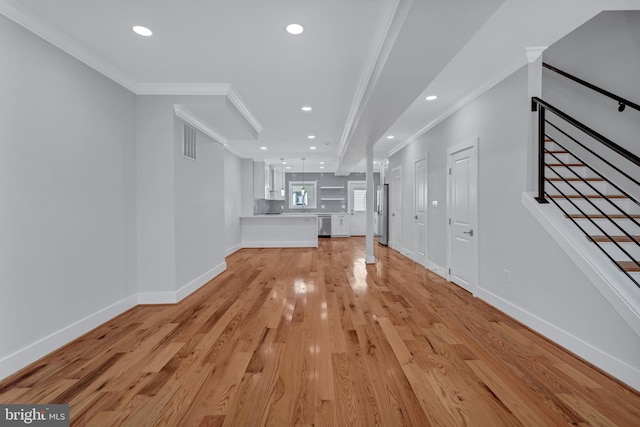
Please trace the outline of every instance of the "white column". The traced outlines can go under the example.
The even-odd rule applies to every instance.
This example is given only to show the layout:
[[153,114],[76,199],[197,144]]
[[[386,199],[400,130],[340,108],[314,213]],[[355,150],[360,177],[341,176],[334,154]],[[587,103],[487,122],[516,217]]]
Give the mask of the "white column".
[[373,154],[373,144],[367,144],[366,153],[366,236],[365,240],[366,244],[366,255],[365,262],[368,264],[375,264],[375,258],[373,252],[374,217],[374,193]]
[[[530,101],[532,97],[542,97],[542,54],[546,47],[531,47],[526,49],[526,53],[528,62],[528,98]],[[538,112],[531,112],[531,117],[529,127],[529,137],[527,149],[527,172],[526,191],[537,191],[537,130]]]

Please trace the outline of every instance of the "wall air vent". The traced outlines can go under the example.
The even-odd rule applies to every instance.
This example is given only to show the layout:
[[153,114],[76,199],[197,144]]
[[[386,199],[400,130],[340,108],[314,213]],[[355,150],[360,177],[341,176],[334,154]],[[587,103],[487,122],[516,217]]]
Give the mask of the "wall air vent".
[[195,160],[197,159],[197,143],[196,136],[197,132],[194,128],[185,123],[183,129],[183,156],[190,159]]

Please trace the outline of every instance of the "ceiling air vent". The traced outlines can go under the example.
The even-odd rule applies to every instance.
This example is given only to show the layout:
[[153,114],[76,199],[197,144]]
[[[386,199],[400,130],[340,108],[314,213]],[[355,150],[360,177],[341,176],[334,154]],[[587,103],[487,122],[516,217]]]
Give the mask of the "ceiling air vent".
[[192,127],[185,123],[183,129],[183,156],[192,160],[196,160],[197,156],[196,147],[197,149],[196,134],[196,130]]

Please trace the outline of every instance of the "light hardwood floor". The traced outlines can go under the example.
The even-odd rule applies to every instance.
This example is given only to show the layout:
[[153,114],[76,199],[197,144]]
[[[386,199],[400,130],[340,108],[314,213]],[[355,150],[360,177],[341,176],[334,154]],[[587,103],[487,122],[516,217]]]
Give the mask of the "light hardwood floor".
[[0,403],[69,403],[73,425],[190,426],[376,426],[476,426],[640,425],[640,395],[617,382],[464,291],[390,249],[376,245],[376,265],[365,266],[363,238],[321,239],[318,249],[244,249],[227,258],[228,270],[178,305],[137,306],[0,383]]

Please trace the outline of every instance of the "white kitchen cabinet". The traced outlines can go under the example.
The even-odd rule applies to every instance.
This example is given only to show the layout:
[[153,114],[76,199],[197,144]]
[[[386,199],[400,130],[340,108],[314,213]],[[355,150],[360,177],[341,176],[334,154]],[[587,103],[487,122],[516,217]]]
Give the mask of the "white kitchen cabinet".
[[331,216],[331,237],[345,237],[350,236],[350,219],[351,219],[349,214],[335,214]]
[[254,161],[254,176],[253,174],[254,182],[254,199],[262,199],[269,198],[268,166],[262,161]]

